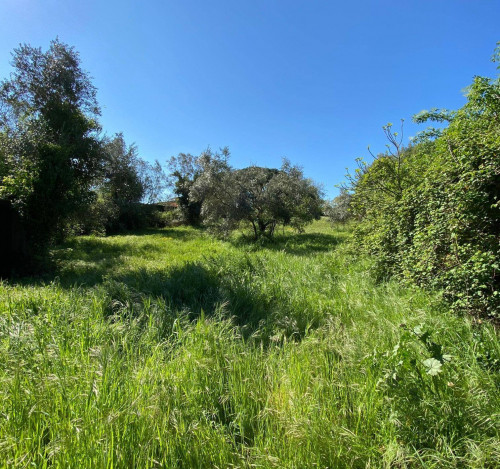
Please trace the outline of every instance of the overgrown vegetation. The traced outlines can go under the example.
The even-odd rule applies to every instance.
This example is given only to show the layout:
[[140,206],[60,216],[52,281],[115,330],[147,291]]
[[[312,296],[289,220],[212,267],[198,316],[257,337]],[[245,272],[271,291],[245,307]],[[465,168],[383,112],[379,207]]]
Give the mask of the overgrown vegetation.
[[99,171],[102,156],[98,139],[99,125],[96,120],[100,112],[96,98],[96,90],[86,73],[81,70],[78,54],[71,48],[56,40],[52,42],[47,53],[26,44],[14,50],[12,63],[14,70],[10,78],[2,82],[0,88],[0,182],[0,198],[9,201],[22,218],[28,240],[25,261],[37,254],[43,254],[50,242],[60,237],[66,220],[91,202],[91,186]]
[[[122,133],[111,139],[102,136],[98,120],[100,113],[95,89],[88,74],[82,69],[78,53],[71,47],[55,39],[46,52],[28,45],[22,45],[13,52],[12,75],[0,83],[0,201],[17,214],[23,229],[12,233],[12,237],[23,237],[26,241],[15,255],[8,257],[18,259],[14,267],[25,271],[40,267],[49,247],[70,233],[86,232],[101,233],[144,226],[149,213],[138,204],[142,199],[152,203],[158,199],[163,190],[165,177],[158,162],[153,165],[139,158],[135,145],[127,148]],[[2,223],[7,225],[7,219],[3,216]]]
[[357,230],[356,243],[365,247],[375,258],[379,277],[394,275],[432,289],[441,290],[455,310],[496,319],[500,318],[500,188],[500,81],[477,76],[467,92],[467,104],[456,112],[434,110],[423,112],[414,117],[417,122],[428,120],[450,123],[444,130],[427,129],[415,144],[405,148],[397,132],[393,132],[390,124],[384,130],[390,142],[388,153],[377,156],[370,165],[361,160],[356,173],[351,179],[353,213],[364,220]]
[[232,168],[229,163],[230,153],[227,147],[218,152],[214,152],[209,148],[198,157],[183,153],[169,159],[170,177],[185,222],[193,226],[198,226],[201,222],[214,233],[223,237],[243,226],[248,226],[255,240],[265,237],[272,238],[278,226],[291,226],[299,232],[303,230],[304,226],[321,216],[323,205],[321,189],[311,180],[304,177],[302,170],[285,159],[280,169],[252,166],[241,169]]
[[237,236],[223,243],[191,228],[174,228],[106,238],[80,237],[71,240],[53,252],[59,266],[58,278],[0,285],[0,400],[5,418],[0,420],[0,459],[4,467],[242,467],[496,467],[499,457],[499,342],[493,326],[449,313],[432,295],[391,282],[378,285],[370,272],[371,261],[354,257],[342,243],[349,233],[347,229],[333,230],[322,220],[302,234],[276,234],[275,241],[257,245]]
[[159,211],[150,206],[159,201],[164,194],[164,190],[166,186],[166,177],[158,161],[153,165],[139,158],[137,146],[126,144],[123,134],[119,133],[112,138],[105,138],[102,143],[103,157],[102,170],[100,176],[96,179],[93,191],[95,195],[89,210],[81,210],[80,224],[76,224],[76,229],[85,234],[96,234],[101,235],[154,226],[166,226],[159,221],[155,221],[153,217]]
[[[201,174],[202,170],[198,157],[188,154],[181,153],[176,157],[172,156],[168,162],[168,167],[170,171],[170,183],[176,195],[183,221],[192,226],[197,226],[201,224],[201,212],[202,200],[193,200],[191,194],[191,190],[195,182]],[[225,147],[221,152],[225,157],[229,157],[229,150]],[[207,152],[210,156],[212,151],[208,148]]]
[[[102,235],[147,227],[162,227],[180,220],[193,226],[203,223],[219,234],[226,235],[244,222],[252,224],[255,239],[265,236],[272,237],[278,224],[294,226],[298,230],[321,214],[320,191],[312,181],[305,178],[299,168],[285,162],[280,170],[254,167],[237,170],[228,166],[229,151],[226,147],[219,153],[212,153],[209,148],[198,157],[182,153],[168,161],[169,174],[168,182],[178,199],[166,200],[167,177],[158,161],[152,164],[140,158],[135,144],[127,145],[123,134],[119,133],[112,138],[102,136],[98,119],[100,112],[94,87],[88,74],[82,69],[78,52],[58,40],[52,41],[47,52],[24,44],[13,51],[13,71],[9,79],[3,80],[0,87],[0,218],[7,227],[7,234],[1,238],[0,256],[6,259],[0,272],[2,276],[30,272],[47,266],[47,249],[69,235],[80,234]],[[153,205],[162,199],[178,207],[180,217],[165,212],[167,205]],[[12,238],[24,240],[13,244]]]
[[327,203],[325,209],[325,214],[329,219],[332,224],[345,223],[353,219],[352,200],[352,194],[344,187],[340,187],[340,194],[334,198],[331,202]]
[[[169,160],[170,184],[178,198],[157,205],[166,184],[161,164],[142,161],[135,145],[127,145],[121,133],[111,138],[101,136],[95,90],[72,48],[55,40],[47,52],[24,45],[14,52],[14,74],[0,87],[0,217],[10,223],[0,247],[15,240],[19,249],[8,258],[21,263],[45,255],[53,267],[52,272],[0,281],[0,467],[282,468],[449,467],[494,468],[500,459],[500,342],[495,325],[499,318],[500,212],[500,81],[477,77],[469,89],[467,105],[457,111],[433,110],[420,113],[414,120],[448,122],[447,129],[427,129],[408,147],[390,124],[384,128],[390,147],[369,164],[360,159],[350,187],[324,208],[319,187],[285,159],[280,170],[253,166],[237,170],[228,164],[229,150],[203,152],[198,158],[185,153]],[[170,228],[179,211],[187,226]],[[0,275],[8,276],[12,269],[1,264]]]

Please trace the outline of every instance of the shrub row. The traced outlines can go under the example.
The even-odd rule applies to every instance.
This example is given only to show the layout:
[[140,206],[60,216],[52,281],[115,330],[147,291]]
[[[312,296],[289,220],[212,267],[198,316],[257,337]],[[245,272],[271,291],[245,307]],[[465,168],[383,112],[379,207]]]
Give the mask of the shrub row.
[[420,113],[414,120],[449,121],[448,127],[441,131],[427,130],[425,135],[438,135],[433,139],[425,138],[406,148],[402,147],[397,133],[389,125],[383,128],[391,143],[391,149],[388,153],[376,156],[371,164],[360,161],[356,174],[351,179],[354,191],[352,209],[362,220],[354,239],[375,256],[378,277],[396,275],[426,287],[439,289],[457,311],[495,318],[500,318],[500,103],[500,81],[476,77],[467,94],[468,101],[462,109],[451,113],[434,111]]

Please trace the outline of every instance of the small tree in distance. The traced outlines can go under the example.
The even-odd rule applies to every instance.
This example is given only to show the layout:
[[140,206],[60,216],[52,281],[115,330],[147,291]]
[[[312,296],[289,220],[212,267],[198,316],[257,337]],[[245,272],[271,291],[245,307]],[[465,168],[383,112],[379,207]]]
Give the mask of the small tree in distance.
[[88,211],[84,211],[80,214],[79,227],[82,233],[102,234],[140,228],[148,225],[148,210],[142,202],[149,204],[157,203],[163,194],[166,186],[166,177],[158,161],[152,164],[140,158],[136,144],[127,145],[122,133],[117,133],[113,138],[104,138],[103,147],[104,159],[102,173],[94,188],[96,199]]
[[292,166],[287,159],[279,170],[254,166],[236,170],[231,168],[227,161],[227,154],[204,153],[198,161],[203,171],[193,184],[190,194],[193,200],[202,201],[201,214],[205,223],[220,235],[227,235],[245,221],[252,227],[254,240],[264,236],[272,238],[276,228],[279,224],[292,226],[301,232],[305,225],[321,216],[321,191],[310,179],[304,178],[302,170],[296,166]]
[[353,218],[353,214],[351,210],[352,194],[345,188],[340,188],[340,194],[327,204],[327,206],[325,210],[325,214],[329,219],[331,223],[345,223]]
[[201,201],[195,201],[191,199],[190,192],[195,181],[200,175],[202,170],[197,157],[187,153],[181,153],[176,157],[172,156],[167,163],[170,172],[169,179],[169,184],[175,194],[176,194],[183,220],[190,225],[198,225],[201,221]]

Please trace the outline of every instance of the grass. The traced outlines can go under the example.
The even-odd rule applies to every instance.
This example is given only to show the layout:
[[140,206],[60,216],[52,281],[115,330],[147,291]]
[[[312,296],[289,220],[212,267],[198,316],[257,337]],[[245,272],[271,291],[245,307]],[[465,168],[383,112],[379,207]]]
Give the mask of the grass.
[[[457,467],[497,467],[500,459],[499,429],[500,345],[493,326],[450,314],[437,296],[390,282],[377,285],[372,276],[370,259],[359,258],[345,246],[349,229],[332,229],[321,220],[301,235],[285,232],[272,243],[255,245],[238,236],[227,242],[215,240],[201,231],[182,227],[107,238],[75,238],[53,252],[57,275],[0,284],[0,464],[6,467],[114,468],[118,467],[165,468],[250,467],[272,468]],[[434,375],[426,359],[445,356]]]

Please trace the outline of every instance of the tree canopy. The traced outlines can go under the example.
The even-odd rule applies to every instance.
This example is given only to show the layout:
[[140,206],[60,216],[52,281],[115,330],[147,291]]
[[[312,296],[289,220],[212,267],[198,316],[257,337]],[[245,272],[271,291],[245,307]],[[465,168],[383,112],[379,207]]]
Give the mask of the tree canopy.
[[190,225],[198,225],[201,221],[201,210],[202,200],[193,200],[190,194],[191,189],[194,183],[201,173],[202,169],[198,161],[198,157],[192,155],[188,153],[181,153],[176,157],[172,156],[167,164],[170,171],[169,180],[169,184],[177,198],[183,219]]
[[242,169],[232,169],[228,163],[226,155],[204,153],[198,161],[203,171],[193,184],[190,194],[194,200],[202,201],[202,216],[206,223],[220,233],[227,234],[239,226],[242,221],[251,225],[255,239],[265,236],[272,237],[278,224],[289,225],[301,231],[305,225],[321,215],[322,202],[320,189],[309,179],[304,178],[302,170],[285,159],[280,169],[274,169],[252,166]]
[[345,188],[341,188],[340,194],[336,197],[330,202],[326,204],[325,211],[325,215],[329,218],[332,223],[345,223],[350,220],[353,216],[351,204],[353,195]]
[[22,216],[31,245],[41,249],[60,233],[65,220],[91,201],[90,189],[102,167],[103,155],[99,137],[100,127],[97,119],[100,113],[96,98],[96,90],[86,72],[81,68],[79,55],[73,48],[55,39],[46,52],[28,45],[23,45],[14,50],[12,64],[14,70],[9,78],[1,82],[0,89],[0,140],[1,174],[0,197],[9,201]]
[[11,76],[0,83],[0,199],[20,218],[26,239],[24,257],[19,263],[36,265],[35,257],[41,257],[52,242],[59,240],[68,232],[106,232],[119,219],[135,220],[134,223],[118,223],[122,225],[138,226],[136,221],[146,216],[140,211],[139,202],[156,202],[164,194],[165,176],[158,161],[152,164],[140,158],[135,145],[126,145],[123,134],[117,134],[112,138],[102,137],[98,120],[100,111],[96,96],[96,90],[87,72],[82,69],[79,55],[74,48],[55,39],[46,51],[24,44],[14,50]]

